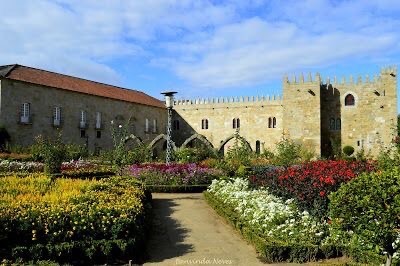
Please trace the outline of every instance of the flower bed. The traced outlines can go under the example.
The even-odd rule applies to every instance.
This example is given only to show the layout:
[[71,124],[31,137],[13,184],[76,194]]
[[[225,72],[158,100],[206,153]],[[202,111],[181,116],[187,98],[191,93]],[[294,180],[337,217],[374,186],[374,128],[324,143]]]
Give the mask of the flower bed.
[[81,160],[73,160],[69,162],[63,162],[61,166],[61,172],[63,176],[74,178],[72,177],[78,177],[83,178],[81,177],[108,176],[113,175],[115,174],[111,166],[101,165],[89,161]]
[[205,194],[206,199],[209,203],[219,214],[223,216],[242,233],[245,238],[255,245],[256,249],[265,260],[269,262],[288,261],[298,262],[311,261],[322,258],[326,258],[340,254],[337,247],[327,244],[326,238],[329,234],[327,223],[322,223],[317,221],[305,211],[300,211],[297,207],[293,200],[283,200],[270,194],[266,189],[251,189],[249,185],[248,181],[239,178],[232,181],[222,180],[214,180]]
[[[61,174],[66,177],[80,177],[108,176],[115,175],[110,166],[99,165],[95,163],[87,161],[81,160],[74,160],[76,161],[63,162],[61,166]],[[39,173],[44,171],[44,164],[39,162],[24,162],[4,160],[0,160],[0,174],[5,176],[16,173],[20,175],[26,175],[30,173]]]
[[28,173],[43,172],[44,167],[44,163],[34,162],[24,162],[16,161],[4,160],[0,160],[0,173],[6,173],[15,172]]
[[25,178],[11,176],[0,179],[0,250],[0,254],[6,254],[2,259],[10,259],[37,260],[50,259],[61,263],[84,264],[103,263],[107,261],[121,258],[137,260],[142,252],[145,236],[149,207],[150,194],[145,192],[129,177],[114,177],[98,181],[63,179],[52,179],[43,175],[32,175]]
[[258,187],[267,187],[273,194],[287,199],[294,198],[302,209],[307,210],[314,215],[321,217],[326,215],[328,207],[328,194],[338,189],[342,183],[346,183],[358,175],[363,172],[370,172],[374,170],[374,165],[368,162],[352,161],[343,161],[316,161],[286,168],[280,167],[274,167],[258,168],[254,169],[254,175],[249,178],[252,185]]
[[213,179],[219,178],[222,174],[222,171],[191,163],[182,164],[174,163],[168,165],[164,164],[148,163],[150,164],[134,164],[129,167],[129,172],[131,175],[136,177],[153,191],[168,192],[191,192],[194,190],[204,191]]

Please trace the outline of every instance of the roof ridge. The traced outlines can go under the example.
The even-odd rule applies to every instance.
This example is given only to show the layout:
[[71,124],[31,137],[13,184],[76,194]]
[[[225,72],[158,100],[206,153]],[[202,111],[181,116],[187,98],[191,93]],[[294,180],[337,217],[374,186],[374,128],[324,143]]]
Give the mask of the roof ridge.
[[[153,96],[148,95],[143,92],[136,89],[131,89],[113,85],[105,83],[92,80],[79,77],[70,75],[47,70],[33,67],[29,66],[22,65],[18,64],[14,64],[13,67],[7,74],[16,67],[18,66],[21,67],[28,68],[41,71],[59,75],[63,76],[77,79],[81,80],[95,83],[112,87],[124,90],[133,91],[147,95],[151,97]],[[157,99],[154,97],[152,98],[154,98]]]
[[19,64],[9,64],[11,65],[6,65],[0,66],[0,77],[7,77],[11,71],[15,69],[18,65]]

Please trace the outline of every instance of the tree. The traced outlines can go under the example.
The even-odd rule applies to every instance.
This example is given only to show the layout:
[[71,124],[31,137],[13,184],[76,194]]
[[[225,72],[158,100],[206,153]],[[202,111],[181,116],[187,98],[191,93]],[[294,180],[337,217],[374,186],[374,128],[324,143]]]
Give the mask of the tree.
[[333,225],[338,227],[343,231],[354,231],[353,239],[357,238],[366,244],[372,244],[378,250],[387,254],[386,265],[391,265],[393,255],[399,247],[400,229],[400,169],[396,168],[375,173],[363,174],[344,185],[336,192],[331,194],[330,199],[330,214]]

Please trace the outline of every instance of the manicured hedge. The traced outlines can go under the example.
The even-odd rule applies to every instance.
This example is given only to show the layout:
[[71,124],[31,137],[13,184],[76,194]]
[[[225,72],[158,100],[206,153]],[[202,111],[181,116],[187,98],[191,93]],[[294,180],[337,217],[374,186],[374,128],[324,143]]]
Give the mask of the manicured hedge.
[[33,175],[23,178],[13,176],[0,178],[0,253],[3,259],[21,259],[25,261],[50,259],[61,263],[84,264],[94,264],[112,262],[120,259],[140,262],[146,237],[150,208],[151,194],[145,191],[133,180],[129,177],[113,177],[99,181],[91,180],[54,179],[43,175]]
[[338,190],[341,184],[348,182],[363,172],[370,172],[375,170],[373,162],[351,161],[340,160],[336,161],[324,160],[322,161],[315,161],[285,168],[283,167],[257,167],[253,169],[253,175],[248,178],[251,184],[256,187],[267,187],[273,194],[286,199],[292,198],[296,200],[298,206],[314,215],[325,218],[328,211],[328,196],[330,193]]
[[331,244],[328,239],[329,235],[328,227],[326,223],[317,221],[306,212],[300,212],[291,200],[284,201],[269,194],[268,191],[261,189],[253,190],[248,187],[248,183],[244,180],[240,179],[231,180],[226,180],[214,181],[207,192],[204,192],[205,198],[210,205],[234,227],[240,231],[244,238],[254,245],[260,256],[264,260],[268,262],[303,262],[339,256],[342,254],[341,249],[335,244]]
[[261,260],[268,263],[279,262],[300,262],[315,261],[319,259],[323,259],[341,256],[342,252],[341,249],[335,246],[331,245],[320,246],[308,243],[309,244],[301,243],[292,243],[271,239],[264,236],[260,236],[251,226],[243,222],[236,211],[209,192],[204,192],[205,199],[213,209],[236,229],[238,230],[245,239],[255,247]]

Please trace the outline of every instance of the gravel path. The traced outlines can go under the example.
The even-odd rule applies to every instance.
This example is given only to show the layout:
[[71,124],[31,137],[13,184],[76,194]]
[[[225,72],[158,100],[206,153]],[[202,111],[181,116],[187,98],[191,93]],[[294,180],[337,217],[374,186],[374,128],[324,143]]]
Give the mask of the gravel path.
[[201,193],[185,193],[181,194],[167,193],[153,193],[154,211],[155,215],[153,223],[153,232],[148,244],[147,251],[150,257],[144,265],[243,265],[248,266],[265,265],[258,261],[255,249],[244,241],[239,234],[219,217],[212,208],[208,206]]

